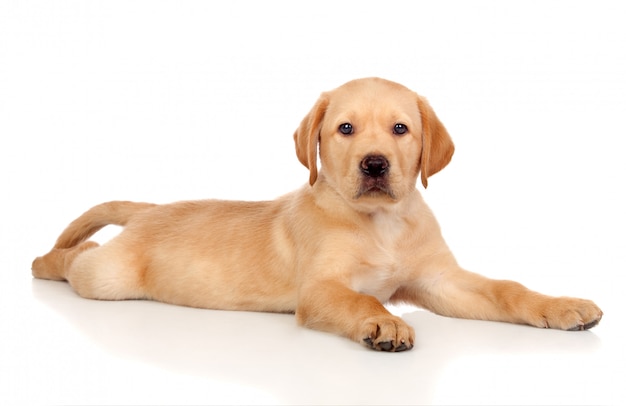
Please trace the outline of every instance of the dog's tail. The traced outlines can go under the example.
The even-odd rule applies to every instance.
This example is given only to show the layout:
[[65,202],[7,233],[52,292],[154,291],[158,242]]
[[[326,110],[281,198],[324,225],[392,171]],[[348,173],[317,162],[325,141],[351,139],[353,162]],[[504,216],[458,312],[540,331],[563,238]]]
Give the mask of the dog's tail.
[[111,201],[93,207],[72,222],[62,233],[58,238],[54,247],[59,249],[70,248],[75,246],[86,240],[98,231],[107,225],[116,225],[123,226],[137,213],[152,207],[156,206],[156,204],[131,202],[127,201]]

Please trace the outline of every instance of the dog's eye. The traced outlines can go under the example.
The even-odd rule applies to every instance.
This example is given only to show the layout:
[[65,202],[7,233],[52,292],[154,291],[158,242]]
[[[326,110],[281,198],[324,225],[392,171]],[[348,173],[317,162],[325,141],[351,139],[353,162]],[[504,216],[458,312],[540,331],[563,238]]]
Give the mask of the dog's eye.
[[393,131],[393,133],[397,135],[401,135],[405,134],[408,130],[407,126],[403,124],[397,123],[399,124],[395,124]]
[[349,135],[353,134],[353,126],[349,123],[342,123],[338,128],[339,132],[340,132],[344,135]]

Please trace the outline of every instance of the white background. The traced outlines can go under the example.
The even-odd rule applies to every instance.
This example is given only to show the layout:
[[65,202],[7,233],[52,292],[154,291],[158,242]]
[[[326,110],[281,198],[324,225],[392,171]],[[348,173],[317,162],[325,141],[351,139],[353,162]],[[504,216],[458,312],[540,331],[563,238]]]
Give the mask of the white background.
[[[324,2],[0,1],[0,182],[2,197],[0,240],[0,404],[230,403],[347,404],[437,403],[442,404],[624,404],[626,369],[623,290],[626,270],[625,199],[626,26],[621,2],[536,1]],[[431,179],[424,197],[436,213],[450,246],[464,267],[495,278],[516,279],[544,293],[592,298],[606,313],[601,325],[589,332],[568,333],[495,323],[447,319],[413,309],[394,309],[417,329],[417,348],[402,354],[378,354],[341,338],[296,327],[293,316],[189,309],[149,302],[96,302],[78,298],[65,283],[31,280],[31,259],[46,252],[64,227],[79,214],[98,202],[119,199],[159,202],[202,198],[271,199],[304,184],[309,176],[294,155],[292,133],[320,94],[353,78],[376,75],[400,82],[427,97],[457,143],[452,164]]]

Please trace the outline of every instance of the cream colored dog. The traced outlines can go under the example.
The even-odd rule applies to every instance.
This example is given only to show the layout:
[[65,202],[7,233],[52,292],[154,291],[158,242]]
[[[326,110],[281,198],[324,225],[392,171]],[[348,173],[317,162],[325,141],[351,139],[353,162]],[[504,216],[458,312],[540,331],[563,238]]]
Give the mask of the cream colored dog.
[[[332,91],[323,93],[294,134],[297,157],[310,171],[309,184],[272,202],[194,201],[161,205],[117,201],[95,206],[70,224],[58,239],[51,252],[33,261],[33,275],[38,278],[68,281],[81,297],[106,300],[147,299],[200,308],[284,312],[295,312],[298,324],[339,334],[377,350],[398,351],[411,349],[414,343],[414,329],[388,311],[382,303],[411,303],[444,316],[521,323],[544,328],[583,330],[596,326],[603,314],[591,300],[547,296],[531,291],[516,282],[490,279],[461,269],[444,241],[437,222],[415,186],[419,175],[425,188],[429,177],[448,165],[455,149],[448,133],[425,99],[401,85],[376,78],[353,80]],[[121,234],[102,246],[86,239],[109,223],[125,226]]]

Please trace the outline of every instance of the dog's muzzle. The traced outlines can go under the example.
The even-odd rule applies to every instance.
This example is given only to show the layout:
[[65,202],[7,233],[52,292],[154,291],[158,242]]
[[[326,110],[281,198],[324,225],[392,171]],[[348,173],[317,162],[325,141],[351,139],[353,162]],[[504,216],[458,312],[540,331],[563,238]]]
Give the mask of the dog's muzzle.
[[360,170],[363,176],[362,176],[359,190],[356,197],[358,198],[364,195],[372,195],[383,194],[388,196],[394,198],[394,192],[390,189],[388,180],[389,166],[389,162],[384,156],[378,155],[367,155],[360,163]]

